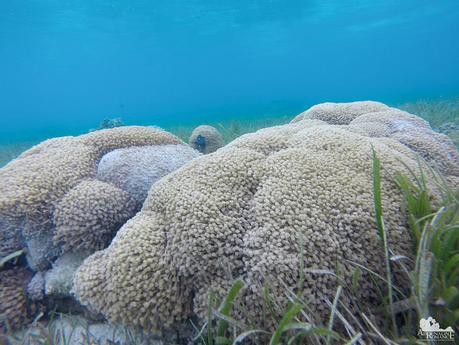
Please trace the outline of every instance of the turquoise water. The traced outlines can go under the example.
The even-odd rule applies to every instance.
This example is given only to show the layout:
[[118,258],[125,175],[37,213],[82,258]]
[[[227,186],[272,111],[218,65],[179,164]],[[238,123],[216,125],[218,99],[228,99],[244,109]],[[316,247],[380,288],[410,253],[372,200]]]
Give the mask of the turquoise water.
[[128,124],[155,124],[161,126],[185,125],[236,119],[257,119],[267,116],[295,114],[318,102],[370,99],[388,102],[459,95],[459,0],[309,1],[192,0],[188,1],[118,0],[2,0],[0,5],[0,142],[34,140],[51,136],[82,133],[97,126],[103,118],[120,117]]

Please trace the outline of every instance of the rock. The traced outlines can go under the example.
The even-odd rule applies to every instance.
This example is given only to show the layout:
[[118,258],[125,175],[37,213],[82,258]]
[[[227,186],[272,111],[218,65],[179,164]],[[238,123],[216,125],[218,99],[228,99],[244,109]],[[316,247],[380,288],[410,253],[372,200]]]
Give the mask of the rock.
[[50,335],[56,342],[56,344],[69,345],[98,344],[96,345],[130,345],[134,344],[139,345],[156,345],[165,344],[159,336],[150,334],[148,335],[122,327],[113,325],[107,322],[94,322],[81,316],[68,316],[62,315],[48,325],[42,324],[38,327],[34,327],[25,331],[16,333],[17,338],[27,341],[39,339],[43,337],[43,329],[52,330]]

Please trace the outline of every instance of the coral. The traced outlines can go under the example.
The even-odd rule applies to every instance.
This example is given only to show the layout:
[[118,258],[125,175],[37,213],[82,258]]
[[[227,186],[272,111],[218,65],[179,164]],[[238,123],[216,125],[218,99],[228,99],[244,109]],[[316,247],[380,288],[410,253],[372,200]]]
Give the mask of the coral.
[[357,101],[359,102],[341,103],[333,103],[329,102],[316,105],[295,117],[291,122],[297,122],[304,119],[316,119],[325,121],[330,124],[346,125],[359,116],[363,114],[389,109],[389,107],[382,103],[371,101]]
[[160,146],[133,147],[114,150],[104,155],[98,165],[97,179],[108,182],[126,191],[140,203],[143,203],[152,184],[164,176],[179,168],[192,159],[198,157],[199,153],[188,146],[184,145],[164,145]]
[[368,135],[374,137],[388,137],[394,139],[403,144],[411,149],[428,162],[436,167],[446,175],[454,175],[459,176],[459,156],[454,143],[445,135],[433,131],[427,122],[414,115],[408,113],[394,108],[382,111],[364,114],[351,121],[350,125],[365,129]]
[[120,148],[135,146],[174,144],[184,144],[173,135],[156,128],[133,126],[102,130],[76,137],[66,137],[47,140],[25,152],[0,170],[0,237],[2,241],[0,245],[0,256],[6,255],[13,251],[21,248],[24,244],[22,236],[23,225],[27,219],[29,235],[50,229],[47,223],[51,222],[55,204],[59,202],[61,198],[82,180],[96,176],[97,163],[103,155],[112,150]]
[[23,268],[14,268],[6,271],[0,271],[0,314],[5,318],[0,318],[0,330],[4,332],[11,330],[17,330],[29,322],[30,322],[34,312],[33,304],[30,305],[26,294],[26,288],[32,276],[32,274],[27,270]]
[[202,153],[206,154],[211,153],[215,151],[224,145],[224,141],[223,137],[218,130],[214,127],[206,125],[202,125],[195,128],[192,133],[189,140],[189,144],[194,148]]
[[443,134],[432,132],[429,130],[414,130],[412,131],[406,131],[402,133],[394,133],[391,137],[399,141],[409,147],[423,158],[445,174],[459,176],[459,156],[457,153],[457,148],[450,138]]
[[23,245],[27,249],[26,254],[27,263],[30,268],[35,271],[42,271],[47,269],[50,265],[61,253],[61,249],[53,243],[54,227],[52,220],[45,216],[38,216],[33,219],[26,219],[22,232]]
[[[375,149],[384,168],[382,172],[382,195],[385,220],[391,247],[398,254],[409,255],[411,248],[407,219],[402,207],[402,194],[393,179],[395,172],[408,173],[407,167],[416,171],[419,167],[415,151],[392,137],[371,137],[366,134],[372,125],[366,122],[345,125],[369,112],[389,108],[379,103],[366,102],[347,105],[316,107],[307,113],[318,119],[307,119],[283,126],[272,127],[242,136],[213,154],[196,158],[184,167],[158,181],[150,191],[141,211],[120,229],[108,248],[87,258],[75,275],[74,292],[80,301],[105,315],[114,322],[148,328],[174,327],[194,314],[204,317],[211,290],[223,294],[237,276],[242,278],[247,286],[240,300],[252,314],[252,319],[262,322],[265,309],[262,286],[269,286],[281,306],[286,307],[289,301],[285,293],[287,288],[304,295],[318,320],[324,322],[328,321],[329,311],[324,299],[333,300],[338,283],[335,276],[324,271],[340,272],[344,284],[352,284],[353,262],[384,276],[383,253],[376,230],[372,186],[373,181],[371,147]],[[356,296],[363,308],[374,307],[381,302],[372,278],[364,271]],[[410,124],[424,131],[430,131],[423,121],[413,118]],[[391,126],[376,121],[372,133]],[[343,298],[342,302],[352,308],[349,301]],[[397,111],[403,121],[406,116]],[[421,166],[427,171],[426,165],[421,161]]]
[[118,229],[123,224],[139,210],[140,206],[128,193],[110,184],[96,180],[84,180],[68,192],[56,206],[54,217],[55,231],[54,242],[60,245],[64,251],[85,249],[96,250],[104,248],[111,240]]
[[414,115],[400,110],[395,108],[389,108],[384,110],[365,113],[352,120],[349,124],[358,124],[371,122],[380,123],[384,124],[390,127],[392,131],[403,131],[405,126],[416,126],[416,128],[423,128],[430,129],[428,122]]
[[45,273],[44,291],[47,296],[51,296],[59,298],[71,297],[70,291],[72,287],[74,274],[85,258],[88,257],[91,252],[87,251],[82,251],[74,253],[66,253],[55,261],[52,268]]
[[15,217],[14,214],[6,214],[0,217],[0,257],[6,256],[22,248],[22,243],[21,232],[24,226],[24,219],[20,217]]
[[442,172],[448,175],[458,175],[459,157],[453,142],[444,135],[434,132],[426,121],[412,114],[395,108],[391,108],[381,103],[366,101],[364,102],[340,103],[325,103],[314,106],[296,117],[292,122],[297,122],[303,119],[318,119],[326,121],[332,124],[345,125],[345,129],[371,137],[389,137],[395,139],[410,148],[430,163],[437,166]]
[[137,146],[149,146],[171,144],[185,144],[170,133],[164,131],[157,127],[133,126],[127,126],[111,129],[101,130],[90,133],[79,137],[81,142],[92,147],[98,153],[99,157],[106,153],[115,149]]
[[45,276],[43,272],[37,272],[28,284],[26,289],[27,295],[32,301],[40,301],[44,299]]

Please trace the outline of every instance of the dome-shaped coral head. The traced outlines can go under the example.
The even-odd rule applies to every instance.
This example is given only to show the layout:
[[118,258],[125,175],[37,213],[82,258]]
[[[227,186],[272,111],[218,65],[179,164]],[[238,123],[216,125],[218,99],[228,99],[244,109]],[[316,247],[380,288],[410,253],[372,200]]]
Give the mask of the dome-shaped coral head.
[[[353,273],[357,264],[384,276],[384,252],[379,241],[375,221],[373,193],[372,146],[382,163],[382,199],[389,242],[394,253],[410,256],[412,244],[407,219],[402,207],[403,198],[393,178],[397,171],[409,175],[408,168],[418,172],[419,164],[429,173],[426,163],[418,163],[417,148],[421,147],[421,154],[444,143],[419,118],[381,105],[391,116],[383,112],[369,123],[356,121],[367,114],[358,106],[359,115],[348,116],[347,122],[355,121],[354,125],[335,125],[333,112],[318,119],[306,119],[291,124],[264,129],[241,137],[211,155],[202,156],[159,181],[151,190],[142,210],[122,227],[108,248],[89,257],[77,271],[74,282],[74,291],[81,302],[103,313],[112,321],[132,326],[155,327],[175,327],[192,315],[205,316],[211,290],[222,296],[238,276],[245,281],[246,289],[238,298],[251,314],[250,320],[262,323],[267,312],[262,287],[269,287],[281,308],[289,304],[289,291],[303,295],[318,322],[327,322],[330,310],[325,300],[333,300],[338,284],[352,285]],[[392,130],[397,117],[427,134],[424,140],[431,141],[429,145],[406,145],[391,135],[379,137],[365,133],[380,133],[382,128]],[[354,297],[363,309],[377,306],[381,301],[372,277],[363,271],[360,286]],[[458,151],[452,153],[445,166],[444,174],[454,173]],[[353,311],[356,306],[344,295],[340,301]],[[430,162],[445,158],[434,151]],[[342,280],[326,272],[339,273]],[[353,106],[347,105],[347,111],[352,112]],[[407,282],[398,277],[400,285]],[[340,118],[347,117],[340,111]]]
[[99,163],[96,178],[103,181],[110,183],[128,192],[138,203],[143,204],[152,185],[165,175],[176,170],[191,160],[199,156],[199,152],[187,145],[163,145],[157,146],[132,147],[114,150],[103,156]]
[[52,219],[55,207],[66,194],[83,180],[95,176],[98,162],[103,155],[115,149],[136,146],[149,146],[170,144],[185,145],[181,141],[171,134],[155,128],[132,126],[103,130],[76,137],[65,137],[48,140],[30,149],[4,167],[0,171],[0,256],[4,256],[25,246],[23,236],[33,237],[45,232],[52,232],[53,223]]
[[344,103],[337,103],[327,102],[316,105],[296,116],[291,122],[297,122],[306,119],[316,119],[324,121],[330,124],[347,125],[354,119],[359,116],[368,113],[386,110],[390,108],[383,103],[371,101],[356,101],[358,102]]
[[189,144],[194,148],[200,152],[206,154],[211,153],[215,151],[224,145],[224,141],[223,137],[219,131],[214,127],[206,125],[202,125],[195,128],[192,133],[189,140]]
[[54,222],[56,229],[54,236],[54,241],[62,247],[65,251],[74,250],[96,250],[105,248],[109,243],[118,229],[120,227],[140,209],[140,205],[126,192],[110,184],[96,180],[84,180],[68,192],[56,206],[54,217]]
[[408,147],[429,163],[433,165],[447,175],[459,176],[459,160],[457,150],[454,144],[446,135],[435,132],[426,121],[417,116],[372,100],[347,103],[324,103],[313,106],[293,119],[292,123],[304,120],[321,120],[330,124],[345,125],[347,129],[366,136],[380,138],[384,137],[393,139]]

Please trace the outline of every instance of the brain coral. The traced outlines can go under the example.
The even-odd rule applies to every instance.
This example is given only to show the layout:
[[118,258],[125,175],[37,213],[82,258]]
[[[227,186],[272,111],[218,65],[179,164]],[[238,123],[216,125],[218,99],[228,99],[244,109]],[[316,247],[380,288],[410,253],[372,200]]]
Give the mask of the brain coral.
[[[369,136],[382,137],[390,137],[400,142],[411,149],[424,159],[436,167],[447,175],[452,175],[459,176],[459,159],[455,145],[446,135],[432,131],[427,122],[413,115],[397,109],[390,108],[384,111],[365,114],[351,121],[350,125],[365,128],[379,129],[379,133],[377,132],[372,134],[368,132]],[[384,130],[380,130],[384,127]]]
[[84,249],[96,250],[105,248],[119,228],[140,209],[140,205],[126,192],[110,184],[96,180],[84,180],[67,193],[57,205],[54,214],[54,223],[56,227],[54,237],[54,241],[62,247],[64,251],[72,250],[74,251]]
[[218,130],[214,127],[207,125],[202,125],[195,128],[192,133],[190,137],[189,142],[190,146],[205,154],[211,153],[215,151],[224,145],[224,141],[223,137]]
[[72,287],[74,274],[85,258],[89,256],[92,252],[88,251],[78,251],[80,252],[66,253],[61,256],[53,263],[53,267],[44,274],[44,293],[48,296],[64,298],[70,296],[70,291]]
[[39,301],[43,300],[44,296],[45,278],[44,273],[42,272],[37,272],[32,278],[30,282],[28,283],[27,288],[27,297],[33,301]]
[[[344,284],[352,285],[353,261],[384,276],[383,255],[376,230],[373,199],[371,145],[376,150],[382,164],[382,194],[385,220],[391,247],[395,253],[410,255],[411,242],[406,217],[401,206],[402,196],[393,179],[395,172],[407,172],[407,167],[418,170],[417,154],[412,145],[405,145],[394,137],[379,137],[366,134],[371,125],[366,121],[361,128],[358,120],[366,111],[389,110],[387,106],[371,102],[368,108],[361,103],[341,107],[327,105],[318,118],[302,120],[291,124],[264,129],[241,137],[213,154],[200,157],[156,183],[150,191],[141,211],[121,228],[108,248],[87,258],[75,275],[74,292],[81,302],[104,314],[114,322],[143,327],[174,327],[194,314],[205,316],[210,290],[222,295],[237,277],[242,277],[247,287],[240,299],[253,314],[253,320],[262,321],[265,311],[262,286],[268,285],[284,308],[289,301],[286,295],[286,288],[303,294],[308,301],[314,317],[323,322],[329,318],[329,309],[325,301],[333,299],[338,283],[336,276],[322,271],[338,272],[338,262]],[[364,272],[356,296],[363,307],[373,307],[381,301],[371,278]],[[383,117],[374,123],[372,133],[379,133],[381,128],[392,131],[392,123]],[[412,125],[431,133],[422,120],[410,115]],[[451,165],[456,164],[457,150],[448,158]],[[405,122],[407,114],[393,110]],[[425,139],[434,141],[438,138],[433,135]],[[352,307],[350,301],[344,298],[343,302]]]
[[0,170],[0,256],[6,255],[23,246],[22,231],[28,222],[27,227],[29,234],[39,232],[50,223],[54,210],[54,206],[67,192],[78,184],[81,180],[95,176],[98,162],[104,154],[114,149],[135,146],[174,144],[184,144],[173,135],[156,128],[131,126],[98,131],[76,137],[66,137],[48,140],[30,149]]
[[331,124],[348,124],[357,117],[363,114],[389,109],[389,107],[382,103],[371,101],[357,101],[359,102],[343,103],[333,103],[329,102],[316,105],[295,117],[291,122],[297,122],[304,119],[316,119],[325,121]]
[[33,304],[29,304],[26,292],[27,285],[32,277],[32,273],[23,268],[14,268],[8,270],[0,271],[0,317],[0,331],[6,332],[11,329],[16,330],[28,323],[33,315],[34,311]]
[[99,180],[109,182],[126,191],[139,202],[143,203],[152,184],[162,177],[179,168],[192,159],[198,157],[199,153],[190,147],[185,145],[164,145],[160,146],[155,146],[133,147],[114,150],[104,155],[98,165],[97,176]]

